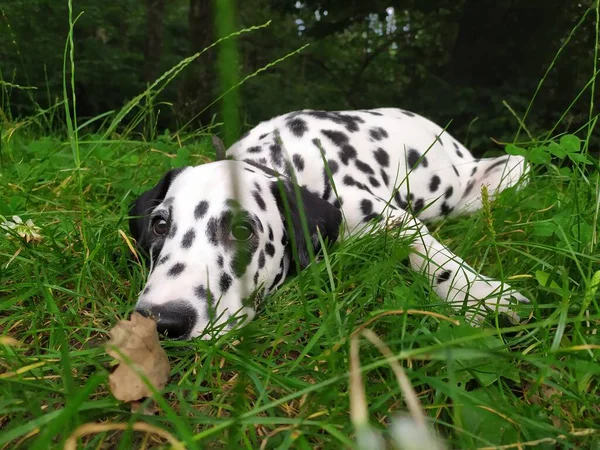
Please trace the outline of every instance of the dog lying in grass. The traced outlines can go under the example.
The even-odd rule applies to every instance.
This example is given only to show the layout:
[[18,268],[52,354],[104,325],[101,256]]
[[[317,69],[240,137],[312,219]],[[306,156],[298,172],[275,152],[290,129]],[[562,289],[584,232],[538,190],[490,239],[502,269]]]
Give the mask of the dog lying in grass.
[[310,263],[323,242],[333,242],[342,237],[366,232],[374,228],[399,227],[400,235],[412,238],[411,268],[426,274],[436,294],[458,307],[466,307],[467,320],[480,320],[487,311],[503,312],[516,322],[519,318],[511,309],[511,303],[529,301],[506,283],[491,279],[479,273],[431,236],[423,222],[472,212],[482,208],[481,189],[486,184],[491,197],[517,183],[529,170],[522,156],[477,159],[460,143],[436,124],[413,113],[399,109],[382,108],[370,110],[331,112],[309,110],[289,113],[259,124],[226,152],[229,158],[199,166],[170,170],[154,187],[137,198],[131,209],[130,230],[139,247],[150,259],[150,275],[136,305],[136,310],[157,320],[159,332],[170,338],[185,339],[203,336],[210,325],[224,331],[251,320],[257,312],[252,300],[257,295],[264,296],[277,289],[296,266],[301,270]]

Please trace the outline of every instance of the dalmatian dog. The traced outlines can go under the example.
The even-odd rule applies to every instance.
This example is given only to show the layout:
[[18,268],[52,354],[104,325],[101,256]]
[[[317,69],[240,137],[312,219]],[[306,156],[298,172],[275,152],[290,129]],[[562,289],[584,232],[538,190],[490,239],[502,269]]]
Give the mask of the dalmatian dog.
[[399,109],[381,108],[370,110],[331,112],[307,110],[285,114],[259,124],[228,150],[226,159],[198,166],[171,170],[151,189],[136,199],[130,212],[130,230],[140,250],[148,257],[150,269],[148,280],[137,301],[136,310],[155,319],[160,333],[174,339],[207,338],[244,324],[255,316],[257,300],[276,290],[290,273],[314,263],[322,242],[333,242],[348,236],[393,228],[412,241],[410,263],[412,268],[425,274],[438,296],[465,311],[468,320],[478,321],[488,312],[505,313],[514,321],[519,320],[510,305],[529,300],[508,285],[480,274],[431,235],[423,222],[476,211],[482,207],[481,187],[487,185],[490,198],[521,180],[530,170],[521,156],[477,159],[460,143],[438,125],[413,113]]

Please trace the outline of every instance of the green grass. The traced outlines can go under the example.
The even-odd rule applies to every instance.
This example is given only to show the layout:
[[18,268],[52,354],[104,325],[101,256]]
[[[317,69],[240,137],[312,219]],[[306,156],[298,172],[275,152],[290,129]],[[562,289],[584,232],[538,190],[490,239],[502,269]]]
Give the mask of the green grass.
[[[41,242],[29,243],[13,234],[0,237],[0,449],[61,449],[69,436],[91,424],[106,424],[107,429],[92,429],[79,440],[80,448],[159,448],[168,442],[154,434],[130,429],[142,423],[168,431],[187,448],[304,449],[354,448],[356,435],[350,416],[350,337],[365,326],[378,334],[404,368],[430,423],[452,449],[483,448],[600,449],[600,293],[593,285],[599,278],[598,217],[600,201],[598,163],[589,164],[587,137],[596,124],[591,105],[589,129],[582,130],[583,142],[571,135],[506,149],[512,153],[526,153],[537,167],[528,187],[505,192],[487,209],[460,220],[447,221],[430,227],[434,235],[485,275],[506,279],[533,301],[518,310],[526,320],[519,326],[504,326],[492,316],[481,329],[466,325],[460,315],[437,297],[423,277],[407,268],[408,243],[391,232],[338,243],[315,265],[289,281],[265,303],[262,313],[247,327],[213,341],[164,342],[172,368],[169,383],[158,399],[158,415],[135,413],[110,395],[107,384],[112,362],[102,346],[115,322],[129,316],[145,278],[145,269],[128,256],[127,209],[136,194],[154,184],[168,168],[210,162],[214,154],[207,134],[184,131],[156,136],[148,143],[135,131],[153,114],[148,110],[158,92],[198,55],[194,55],[174,68],[118,113],[96,118],[102,132],[91,134],[69,119],[61,131],[58,107],[23,120],[0,115],[0,215],[9,220],[14,213],[40,227]],[[406,392],[399,387],[390,364],[373,345],[361,339],[360,358],[370,423],[385,434],[389,420],[407,411]],[[73,59],[70,42],[65,48],[65,75]],[[223,83],[224,89],[238,82],[234,75]],[[65,78],[65,100],[74,80]],[[226,103],[232,118],[235,104]]]
[[[479,329],[425,315],[397,313],[412,308],[462,319],[433,293],[423,278],[406,267],[407,243],[390,234],[343,242],[333,247],[313,271],[305,271],[270,298],[260,316],[244,330],[223,337],[217,342],[165,342],[173,370],[157,416],[139,416],[112,398],[107,389],[111,360],[101,346],[114,322],[129,315],[144,281],[144,270],[128,258],[126,212],[133,195],[156,181],[169,167],[202,163],[212,158],[209,140],[199,138],[182,145],[165,134],[152,143],[117,139],[98,141],[95,135],[82,136],[78,142],[82,162],[81,193],[69,143],[54,137],[36,138],[21,130],[3,137],[0,215],[17,214],[41,227],[42,242],[34,245],[12,237],[0,240],[1,335],[19,340],[22,346],[2,346],[0,385],[0,448],[48,448],[63,442],[78,426],[93,422],[130,423],[141,421],[167,429],[190,448],[339,448],[353,445],[353,427],[349,419],[349,336],[366,322],[386,342],[403,365],[432,423],[453,448],[473,448],[547,439],[536,448],[556,448],[551,440],[559,440],[561,448],[592,448],[598,440],[599,388],[599,295],[591,290],[591,277],[599,269],[597,173],[586,179],[576,170],[562,175],[542,168],[525,190],[505,192],[493,205],[490,218],[484,212],[431,227],[437,236],[473,265],[490,276],[513,276],[512,283],[533,300],[520,312],[529,322],[512,328],[497,328],[493,321]],[[382,423],[406,409],[391,369],[375,348],[364,342],[360,349],[372,424]],[[101,432],[84,437],[85,448],[130,448],[159,442],[138,432]]]

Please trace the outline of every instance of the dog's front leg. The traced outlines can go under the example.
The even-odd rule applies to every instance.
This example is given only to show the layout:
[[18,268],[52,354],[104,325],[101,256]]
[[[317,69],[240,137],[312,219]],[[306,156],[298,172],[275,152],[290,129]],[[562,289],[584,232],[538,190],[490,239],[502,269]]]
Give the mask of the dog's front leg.
[[433,288],[438,295],[449,302],[456,308],[467,307],[465,315],[466,319],[471,322],[480,322],[487,311],[495,311],[506,314],[515,324],[520,320],[518,315],[510,309],[510,305],[519,302],[529,302],[529,300],[507,284],[490,278],[479,273],[449,249],[432,237],[424,223],[407,212],[394,211],[392,222],[394,227],[400,227],[403,235],[413,237],[412,250],[409,258],[411,266],[414,270],[423,272],[429,279]]

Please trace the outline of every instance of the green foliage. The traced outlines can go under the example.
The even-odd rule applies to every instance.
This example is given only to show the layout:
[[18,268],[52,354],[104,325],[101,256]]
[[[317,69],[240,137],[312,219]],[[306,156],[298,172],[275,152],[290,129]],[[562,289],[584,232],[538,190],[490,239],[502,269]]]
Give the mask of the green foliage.
[[[72,18],[85,11],[75,26],[75,60],[61,59],[69,23],[65,3],[32,1],[26,12],[16,0],[2,3],[3,20],[10,20],[11,28],[0,28],[1,39],[21,36],[45,17],[44,32],[31,35],[31,46],[19,39],[20,54],[2,46],[0,173],[0,222],[18,215],[40,227],[41,242],[30,242],[11,231],[0,230],[0,448],[62,448],[66,439],[81,425],[94,422],[133,424],[140,421],[168,430],[189,448],[353,448],[355,434],[349,419],[348,339],[359,327],[368,326],[384,339],[404,367],[432,424],[453,449],[508,445],[541,448],[596,448],[598,440],[600,322],[598,220],[598,162],[590,153],[590,139],[564,125],[562,136],[506,145],[506,153],[526,156],[534,167],[529,185],[501,193],[489,211],[431,226],[431,231],[476,268],[493,277],[506,278],[533,301],[518,308],[524,323],[508,328],[492,314],[482,328],[473,328],[432,292],[425,278],[405,267],[410,244],[392,232],[339,242],[318,261],[289,281],[264,304],[262,314],[244,329],[213,341],[165,342],[173,369],[155,417],[132,411],[112,398],[106,389],[112,362],[101,346],[118,318],[129,316],[148,270],[131,259],[127,240],[127,210],[133,197],[150,186],[169,168],[205,163],[215,156],[208,135],[156,127],[157,112],[169,108],[160,102],[178,90],[170,80],[195,57],[184,59],[183,1],[171,3],[165,15],[165,76],[150,87],[139,80],[139,47],[142,42],[141,3],[77,3]],[[455,124],[463,131],[477,111],[484,111],[493,128],[512,136],[523,117],[499,112],[502,98],[517,112],[529,109],[528,83],[511,98],[501,95],[512,87],[481,89],[463,86],[448,98],[441,95],[454,87],[432,88],[430,70],[452,63],[443,57],[456,36],[450,25],[467,2],[407,2],[401,16],[415,26],[397,49],[384,45],[386,37],[364,28],[364,8],[379,5],[355,2],[331,11],[336,27],[310,25],[319,22],[306,8],[281,9],[279,2],[240,3],[242,26],[264,22],[264,14],[276,19],[269,28],[240,35],[242,79],[310,41],[312,47],[243,83],[248,122],[300,107],[322,108],[372,101],[378,106],[412,97],[415,104],[455,107],[469,118]],[[360,350],[370,415],[383,428],[391,416],[406,410],[387,360],[366,344]],[[72,82],[71,63],[76,63],[75,80],[95,80],[93,101],[107,100],[120,113],[91,116],[92,123],[84,126],[61,117],[69,96],[57,94]],[[159,440],[131,431],[94,433],[80,439],[84,448],[156,448]],[[480,119],[472,125],[474,143],[487,136]],[[596,124],[592,112],[575,120],[583,130]],[[365,66],[365,45],[384,49]],[[291,21],[301,16],[309,30],[299,34]],[[577,50],[565,57],[574,68],[582,67]],[[110,40],[105,43],[92,29],[101,22]],[[52,65],[46,85],[40,79],[42,64]],[[525,129],[530,133],[546,121],[536,117]],[[559,108],[549,108],[548,117],[563,117]],[[48,87],[47,105],[36,96]],[[38,104],[32,115],[13,118],[28,110]],[[121,77],[107,78],[125,68],[131,69]],[[371,18],[370,27],[381,26],[381,18]],[[548,41],[560,41],[560,33],[547,36]],[[573,6],[566,16],[582,12]],[[135,132],[143,126],[145,139]],[[28,86],[45,87],[32,93]],[[353,83],[344,83],[351,71]]]
[[[244,106],[245,120],[249,125],[294,109],[341,109],[398,106],[414,110],[444,124],[452,122],[451,132],[480,154],[490,150],[490,138],[510,142],[517,124],[505,104],[526,118],[528,127],[535,135],[558,126],[572,133],[588,121],[588,95],[577,96],[592,77],[593,17],[587,4],[571,3],[565,6],[562,0],[533,0],[529,2],[466,0],[462,1],[342,2],[286,2],[258,0],[238,3],[237,23],[243,28],[271,21],[271,27],[223,44],[241,50],[237,63],[230,57],[232,70],[223,70],[212,49],[161,90],[160,96],[151,102],[159,129],[176,128],[200,117],[203,127],[223,120],[221,111],[209,106],[221,93],[215,74],[244,77],[309,43],[309,49],[243,84],[241,88],[225,97],[239,96]],[[89,0],[79,0],[74,5],[77,77],[78,109],[80,117],[94,117],[106,111],[117,111],[146,87],[144,49],[148,45],[147,5],[137,0],[99,3]],[[17,117],[51,107],[62,97],[62,46],[69,30],[66,2],[7,0],[0,6],[0,41],[8,44],[0,47],[0,78],[5,99],[0,105],[6,116]],[[154,72],[159,75],[198,50],[189,37],[188,0],[167,1],[160,21],[149,28],[161,29],[160,56]],[[530,111],[530,99],[549,63],[554,64]],[[205,42],[215,42],[221,31],[206,26]],[[563,46],[567,48],[554,63],[552,55]],[[231,134],[243,133],[233,124]],[[36,88],[21,90],[14,85]],[[229,79],[227,87],[237,84]],[[393,15],[385,10],[394,7]],[[569,34],[581,18],[581,23]]]
[[[547,439],[549,449],[553,438],[566,448],[589,448],[598,436],[569,434],[574,430],[594,428],[597,416],[598,338],[579,316],[597,324],[600,317],[597,294],[584,300],[600,255],[592,237],[598,197],[595,188],[577,175],[587,167],[586,161],[575,161],[569,174],[558,173],[548,162],[539,167],[530,185],[518,192],[512,191],[498,197],[491,212],[496,235],[492,244],[481,214],[446,223],[437,231],[451,247],[490,276],[517,275],[511,283],[528,292],[533,304],[520,308],[522,317],[532,316],[525,325],[499,329],[491,322],[482,329],[472,328],[431,292],[426,281],[400,263],[407,255],[408,243],[390,234],[350,240],[337,244],[316,267],[291,280],[265,304],[261,315],[243,331],[211,342],[166,343],[173,369],[159,416],[150,417],[130,412],[105,392],[111,361],[100,346],[115,319],[129,315],[143,281],[145,269],[126,260],[127,246],[120,231],[127,233],[125,214],[132,195],[146,188],[171,167],[205,162],[212,150],[208,139],[189,139],[183,146],[168,132],[149,143],[90,135],[80,137],[82,201],[74,172],[71,149],[60,139],[16,133],[3,141],[4,166],[0,182],[2,216],[19,215],[41,227],[42,243],[29,245],[14,236],[0,241],[3,310],[0,321],[4,334],[23,342],[23,347],[3,347],[0,414],[6,420],[0,444],[15,448],[58,447],[77,426],[93,421],[130,422],[141,420],[169,429],[190,448],[245,446],[249,448],[333,448],[352,445],[353,430],[348,419],[347,373],[348,369],[347,338],[357,327],[373,319],[371,325],[409,369],[409,377],[437,430],[456,448],[469,448]],[[385,361],[372,348],[361,349],[371,416],[383,418],[402,410],[401,396]],[[141,446],[141,435],[130,432],[122,434],[101,433],[85,438],[86,447],[101,446],[127,448]],[[564,150],[564,159],[581,147],[569,136],[544,145]],[[458,326],[428,316],[400,313],[410,309],[441,313],[462,322]]]

